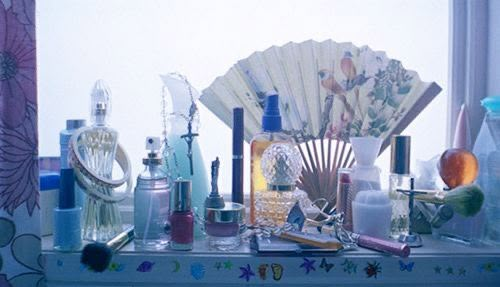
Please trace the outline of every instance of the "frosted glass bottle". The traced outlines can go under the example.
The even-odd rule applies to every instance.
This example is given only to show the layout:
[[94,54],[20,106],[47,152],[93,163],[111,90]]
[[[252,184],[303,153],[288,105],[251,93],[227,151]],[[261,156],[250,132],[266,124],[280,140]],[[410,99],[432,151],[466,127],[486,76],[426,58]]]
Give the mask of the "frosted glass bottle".
[[136,247],[149,250],[161,250],[167,247],[168,241],[168,237],[166,231],[169,213],[169,204],[170,182],[168,176],[161,170],[162,159],[159,154],[160,138],[148,137],[146,143],[146,148],[151,150],[143,160],[145,167],[144,171],[137,177],[137,184],[134,193],[134,221],[135,243]]

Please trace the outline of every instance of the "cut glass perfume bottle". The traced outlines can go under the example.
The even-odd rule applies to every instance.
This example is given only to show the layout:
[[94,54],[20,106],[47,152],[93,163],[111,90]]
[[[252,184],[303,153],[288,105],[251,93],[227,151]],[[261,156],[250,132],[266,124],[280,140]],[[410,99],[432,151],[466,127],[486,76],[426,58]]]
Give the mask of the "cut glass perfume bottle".
[[302,166],[302,160],[300,154],[293,144],[287,143],[275,143],[268,147],[263,153],[261,163],[262,171],[267,183],[267,190],[256,193],[256,215],[256,223],[260,225],[271,225],[280,226],[284,224],[290,211],[297,201],[302,210],[306,210],[312,205],[306,193],[300,189],[296,188],[295,184],[301,174]]
[[[91,96],[91,118],[92,126],[81,134],[81,147],[84,159],[88,167],[100,176],[111,178],[112,174],[113,166],[118,140],[118,135],[117,131],[107,125],[107,120],[111,112],[110,91],[106,84],[102,80],[98,80],[95,84]],[[102,242],[108,240],[117,234],[122,231],[122,224],[117,202],[106,202],[98,198],[87,196],[85,202],[83,216],[83,237],[85,240]],[[112,197],[114,192],[113,188],[103,186],[92,183],[93,192],[99,192]]]

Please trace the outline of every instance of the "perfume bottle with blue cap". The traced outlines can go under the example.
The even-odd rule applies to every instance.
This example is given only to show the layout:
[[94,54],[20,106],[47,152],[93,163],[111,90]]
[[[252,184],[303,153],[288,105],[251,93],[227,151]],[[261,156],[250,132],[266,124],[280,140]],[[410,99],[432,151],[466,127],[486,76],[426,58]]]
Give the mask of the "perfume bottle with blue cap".
[[250,160],[251,164],[250,173],[250,222],[255,224],[256,214],[256,198],[259,192],[266,190],[267,186],[266,180],[262,172],[261,163],[261,159],[264,152],[272,143],[285,142],[292,143],[292,138],[282,131],[281,118],[279,107],[279,96],[275,93],[269,93],[266,98],[265,105],[264,114],[262,117],[262,131],[253,137],[250,143]]

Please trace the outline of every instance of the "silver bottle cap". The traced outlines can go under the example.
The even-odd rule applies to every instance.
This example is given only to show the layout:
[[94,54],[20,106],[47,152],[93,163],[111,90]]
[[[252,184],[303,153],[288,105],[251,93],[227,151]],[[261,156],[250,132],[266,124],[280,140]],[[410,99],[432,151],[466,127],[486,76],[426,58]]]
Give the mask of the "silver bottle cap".
[[191,181],[182,179],[175,180],[174,189],[171,195],[172,200],[171,201],[171,210],[175,212],[175,211],[179,212],[190,211],[191,209]]
[[82,119],[70,119],[66,120],[66,130],[69,130],[78,129],[86,125],[86,120]]
[[410,174],[410,157],[411,137],[409,136],[396,135],[391,138],[391,173],[396,174]]
[[226,202],[224,208],[205,208],[205,221],[209,223],[242,223],[244,219],[245,208],[242,204],[231,202]]

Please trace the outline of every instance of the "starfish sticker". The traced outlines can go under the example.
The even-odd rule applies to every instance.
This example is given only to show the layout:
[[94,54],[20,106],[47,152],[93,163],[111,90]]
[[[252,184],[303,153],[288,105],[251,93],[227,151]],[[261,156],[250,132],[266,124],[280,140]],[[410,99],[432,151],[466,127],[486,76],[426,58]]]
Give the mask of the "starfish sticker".
[[231,261],[225,261],[224,264],[224,269],[231,270],[233,265]]
[[315,267],[314,266],[315,260],[310,260],[306,258],[303,258],[304,262],[300,265],[300,268],[304,268],[306,272],[308,275],[311,270],[316,271]]
[[466,275],[466,271],[464,267],[460,267],[458,273],[459,276],[464,276]]
[[248,263],[246,267],[240,267],[240,269],[242,273],[239,277],[239,278],[243,278],[248,282],[252,276],[255,276],[255,274],[251,269],[250,265]]
[[439,266],[435,266],[434,268],[434,272],[437,274],[441,274],[441,272],[442,268]]

